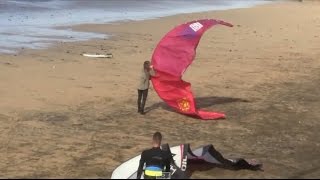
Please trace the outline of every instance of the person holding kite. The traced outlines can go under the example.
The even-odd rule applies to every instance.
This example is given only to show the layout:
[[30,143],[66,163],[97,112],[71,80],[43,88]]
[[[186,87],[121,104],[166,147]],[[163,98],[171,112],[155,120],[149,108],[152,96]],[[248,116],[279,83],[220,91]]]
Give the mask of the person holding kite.
[[144,109],[148,94],[148,88],[149,90],[151,76],[154,76],[155,74],[155,70],[154,72],[153,66],[150,65],[150,61],[146,61],[143,63],[143,67],[140,76],[138,87],[138,98],[137,102],[138,108],[138,113],[143,114],[145,114]]

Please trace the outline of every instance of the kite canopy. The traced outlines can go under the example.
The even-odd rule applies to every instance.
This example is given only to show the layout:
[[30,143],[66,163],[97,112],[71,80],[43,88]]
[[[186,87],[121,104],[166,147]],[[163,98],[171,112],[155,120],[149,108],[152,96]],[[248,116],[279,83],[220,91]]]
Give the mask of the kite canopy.
[[182,80],[182,76],[188,67],[193,61],[195,57],[198,44],[203,34],[210,28],[215,25],[223,25],[233,27],[233,25],[223,21],[212,19],[204,19],[202,20],[194,21],[179,25],[166,34],[158,44],[153,54],[151,63],[156,71],[156,76],[152,77],[153,86],[159,97],[167,103],[171,107],[181,113],[199,118],[204,120],[225,118],[224,113],[212,112],[208,112],[201,110],[197,110],[193,94],[191,90],[191,84]]

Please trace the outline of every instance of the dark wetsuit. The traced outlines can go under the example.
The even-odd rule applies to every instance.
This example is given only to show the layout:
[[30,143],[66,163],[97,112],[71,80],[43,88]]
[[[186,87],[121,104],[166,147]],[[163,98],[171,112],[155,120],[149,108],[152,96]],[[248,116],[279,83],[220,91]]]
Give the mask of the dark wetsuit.
[[159,176],[162,176],[162,172],[163,170],[166,172],[170,172],[170,164],[171,156],[169,152],[161,150],[160,148],[151,148],[142,152],[140,162],[137,174],[137,179],[140,179],[143,171],[144,164],[146,164],[146,167],[144,173],[144,179],[153,179]]

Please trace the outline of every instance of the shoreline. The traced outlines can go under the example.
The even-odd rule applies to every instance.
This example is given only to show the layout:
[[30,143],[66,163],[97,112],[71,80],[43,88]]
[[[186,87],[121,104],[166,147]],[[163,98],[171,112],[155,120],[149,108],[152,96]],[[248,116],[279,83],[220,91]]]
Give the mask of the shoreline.
[[[295,177],[310,178],[319,177],[320,171],[314,168],[319,164],[319,160],[314,158],[320,156],[319,152],[314,150],[320,148],[319,135],[319,122],[320,114],[318,110],[320,99],[318,91],[320,63],[319,58],[320,5],[286,2],[274,5],[266,5],[243,9],[179,15],[150,20],[111,24],[82,25],[72,28],[114,34],[111,38],[72,43],[59,43],[50,49],[40,50],[32,50],[26,49],[16,55],[1,55],[0,66],[0,131],[1,137],[0,144],[3,149],[0,153],[0,174],[9,178],[81,178],[85,177],[110,178],[112,171],[120,164],[139,153],[150,145],[150,137],[156,130],[164,134],[164,143],[175,145],[188,142],[194,147],[206,144],[212,144],[227,157],[243,157],[247,159],[257,159],[264,164],[264,172],[240,171],[233,171],[217,168],[194,172],[192,178],[282,178]],[[198,105],[201,109],[225,112],[228,119],[220,121],[201,121],[171,111],[159,98],[151,86],[146,106],[147,113],[144,117],[136,113],[136,87],[142,62],[150,58],[157,42],[173,27],[186,20],[213,17],[234,23],[234,28],[214,27],[204,34],[198,46],[196,59],[184,75],[183,79],[192,83],[192,88]],[[83,52],[113,53],[112,59],[90,59],[79,55]]]
[[[46,40],[45,39],[41,40],[42,36],[39,36],[39,40],[31,43],[32,44],[36,44],[32,47],[13,48],[11,47],[3,47],[1,54],[18,54],[21,49],[35,49],[33,50],[42,49],[47,49],[54,46],[60,42],[78,42],[99,39],[103,39],[107,38],[110,34],[103,33],[99,33],[92,31],[85,31],[85,32],[80,29],[77,31],[73,31],[75,30],[70,31],[67,29],[73,29],[73,27],[77,27],[85,25],[89,25],[106,24],[104,25],[110,24],[114,24],[132,22],[136,22],[148,20],[155,20],[160,18],[171,17],[178,15],[184,15],[196,13],[202,13],[220,11],[230,10],[237,9],[251,8],[257,6],[271,4],[277,2],[270,2],[267,1],[263,2],[252,2],[251,6],[250,4],[242,5],[233,5],[236,7],[223,7],[222,9],[206,10],[195,10],[188,12],[177,12],[173,14],[171,12],[163,13],[158,15],[142,18],[138,18],[134,20],[131,19],[115,20],[109,22],[101,23],[79,23],[68,25],[61,25],[55,26],[57,25],[45,27],[45,31],[50,34],[50,31],[59,30],[62,32],[55,32],[61,34],[62,37],[66,33],[71,35],[66,36],[64,40],[58,38],[60,37],[52,34],[47,36],[48,37],[52,36],[50,41],[50,38]],[[27,35],[22,35],[21,37],[22,39],[27,38],[31,38]],[[89,36],[81,41],[81,39],[80,35],[85,36]],[[34,27],[34,29],[38,29],[38,31],[43,31],[38,27]],[[40,43],[50,43],[45,46]],[[18,40],[22,42],[24,41]],[[29,44],[27,46],[31,45]]]

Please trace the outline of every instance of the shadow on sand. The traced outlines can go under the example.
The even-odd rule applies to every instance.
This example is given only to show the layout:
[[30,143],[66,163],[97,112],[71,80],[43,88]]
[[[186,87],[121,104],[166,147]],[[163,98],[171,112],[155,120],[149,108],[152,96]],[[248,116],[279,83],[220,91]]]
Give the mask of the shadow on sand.
[[[225,97],[217,97],[213,96],[211,97],[201,97],[195,98],[196,106],[200,109],[209,107],[214,105],[230,103],[235,102],[250,102],[250,101],[243,99],[239,98]],[[175,112],[175,111],[164,102],[158,102],[160,103],[156,103],[147,108],[145,112],[147,113],[153,110],[160,108],[164,109],[168,111]]]

